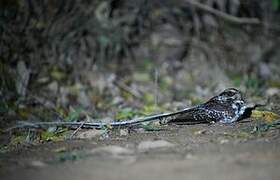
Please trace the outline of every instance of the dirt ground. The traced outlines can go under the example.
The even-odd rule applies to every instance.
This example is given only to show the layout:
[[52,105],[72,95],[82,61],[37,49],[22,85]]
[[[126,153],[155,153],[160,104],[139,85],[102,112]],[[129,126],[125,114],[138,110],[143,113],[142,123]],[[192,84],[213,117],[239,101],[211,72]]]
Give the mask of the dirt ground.
[[31,146],[27,146],[19,150],[1,155],[0,175],[2,180],[19,179],[51,179],[55,180],[64,179],[96,179],[103,180],[118,179],[122,180],[129,179],[154,179],[158,180],[169,179],[231,179],[242,179],[246,180],[255,179],[265,179],[276,180],[280,179],[280,133],[279,129],[270,129],[269,131],[252,133],[257,122],[249,120],[230,125],[218,124],[205,124],[182,126],[167,126],[163,129],[159,131],[150,131],[132,130],[127,133],[118,134],[121,130],[116,130],[109,134],[109,138],[101,139],[100,137],[84,140],[72,140],[60,142],[48,142],[41,145]]

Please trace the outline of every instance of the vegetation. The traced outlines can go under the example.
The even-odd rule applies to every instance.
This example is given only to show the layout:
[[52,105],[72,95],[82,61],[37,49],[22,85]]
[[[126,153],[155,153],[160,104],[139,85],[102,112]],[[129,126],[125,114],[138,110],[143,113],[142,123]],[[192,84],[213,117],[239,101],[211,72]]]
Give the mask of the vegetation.
[[[51,0],[0,0],[0,127],[5,129],[14,125],[17,120],[32,121],[78,121],[100,119],[104,121],[119,120],[160,112],[171,111],[202,102],[225,87],[234,86],[244,91],[248,97],[256,101],[268,98],[267,110],[279,113],[278,101],[280,84],[279,64],[280,22],[280,0],[261,1],[251,0],[246,1],[216,0],[197,1],[183,0],[170,1],[126,0],[97,0],[93,1],[81,0],[56,1]],[[15,132],[10,135],[5,134],[4,145],[26,142],[55,141],[62,140],[71,136],[67,129],[53,128],[45,130],[32,130]],[[264,129],[280,127],[266,122]],[[152,125],[143,125],[147,129],[158,129]]]

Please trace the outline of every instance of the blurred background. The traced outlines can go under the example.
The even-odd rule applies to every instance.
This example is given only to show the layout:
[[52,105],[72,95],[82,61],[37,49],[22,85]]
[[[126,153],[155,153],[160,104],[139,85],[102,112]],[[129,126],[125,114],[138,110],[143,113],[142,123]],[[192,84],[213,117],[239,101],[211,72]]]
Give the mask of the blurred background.
[[0,0],[0,126],[5,127],[17,120],[46,121],[76,120],[88,116],[95,118],[121,119],[158,112],[171,111],[200,103],[228,87],[235,87],[243,91],[251,101],[265,100],[269,103],[279,104],[280,72],[280,53],[278,49],[280,44],[280,0],[201,0],[197,1],[185,0],[69,0],[65,1],[47,0]]

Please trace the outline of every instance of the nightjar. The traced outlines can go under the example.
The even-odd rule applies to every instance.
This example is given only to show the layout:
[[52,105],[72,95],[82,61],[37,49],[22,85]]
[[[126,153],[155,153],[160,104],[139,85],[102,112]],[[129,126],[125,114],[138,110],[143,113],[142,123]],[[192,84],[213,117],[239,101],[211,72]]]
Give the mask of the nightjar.
[[225,90],[217,96],[215,96],[206,102],[202,104],[195,106],[191,108],[187,108],[180,110],[176,112],[159,114],[149,116],[141,118],[137,118],[129,120],[119,121],[114,121],[109,123],[97,122],[48,122],[28,123],[24,121],[24,124],[19,127],[35,127],[54,126],[74,126],[91,128],[94,127],[102,127],[108,125],[117,127],[120,126],[128,126],[150,121],[159,120],[162,124],[168,123],[185,124],[213,122],[231,123],[236,121],[244,117],[248,108],[245,103],[242,96],[241,92],[234,88],[230,88]]
[[202,104],[198,105],[187,110],[183,113],[182,114],[178,114],[177,117],[168,122],[169,123],[183,124],[186,123],[196,123],[215,122],[230,123],[234,122],[240,119],[244,113],[246,109],[245,101],[244,100],[242,96],[242,93],[238,90],[233,88],[229,88],[220,93],[219,95],[215,96],[206,102]]

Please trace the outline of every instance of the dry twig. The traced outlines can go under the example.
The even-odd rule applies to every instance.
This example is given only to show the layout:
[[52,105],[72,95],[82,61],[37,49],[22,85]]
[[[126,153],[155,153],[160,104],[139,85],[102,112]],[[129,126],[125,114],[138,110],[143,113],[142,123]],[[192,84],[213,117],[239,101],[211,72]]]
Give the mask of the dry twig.
[[231,15],[215,9],[211,7],[205,5],[194,1],[192,0],[185,0],[185,2],[195,7],[208,12],[216,16],[224,19],[228,21],[230,21],[237,24],[246,24],[257,25],[261,24],[261,21],[257,18],[242,18],[234,16]]

